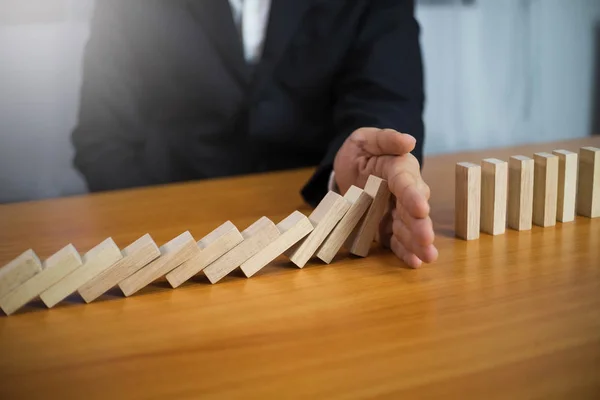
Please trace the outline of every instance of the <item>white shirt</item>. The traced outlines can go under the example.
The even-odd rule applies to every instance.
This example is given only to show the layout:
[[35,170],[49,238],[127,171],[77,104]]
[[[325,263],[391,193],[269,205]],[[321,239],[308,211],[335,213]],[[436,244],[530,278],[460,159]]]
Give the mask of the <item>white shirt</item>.
[[246,61],[253,64],[260,60],[264,43],[268,22],[271,4],[271,0],[229,0],[232,11],[234,21],[241,33],[243,43],[244,55]]

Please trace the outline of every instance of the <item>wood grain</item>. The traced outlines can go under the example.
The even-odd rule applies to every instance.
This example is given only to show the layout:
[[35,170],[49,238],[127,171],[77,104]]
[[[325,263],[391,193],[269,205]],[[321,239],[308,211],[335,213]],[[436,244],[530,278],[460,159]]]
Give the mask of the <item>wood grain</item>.
[[42,264],[38,257],[32,249],[29,249],[1,268],[0,269],[0,299],[41,271],[42,269]]
[[[426,157],[423,173],[432,190],[431,207],[440,259],[433,265],[409,270],[388,251],[374,245],[367,259],[343,255],[329,266],[315,259],[300,270],[281,258],[250,279],[234,272],[213,287],[202,277],[170,290],[163,281],[150,285],[145,293],[125,299],[115,291],[88,305],[73,297],[49,310],[34,302],[12,316],[0,318],[0,399],[216,398],[305,398],[350,399],[358,398],[597,399],[600,392],[599,362],[600,358],[600,263],[600,220],[578,216],[574,222],[520,232],[511,230],[500,236],[483,235],[475,242],[454,239],[454,166],[458,161],[501,158],[562,148],[577,152],[581,146],[600,146],[600,138]],[[278,222],[297,209],[309,215],[298,192],[313,172],[312,168],[276,173],[0,206],[0,264],[5,264],[30,247],[43,259],[70,241],[82,252],[90,249],[109,236],[122,248],[148,232],[161,244],[188,229],[198,239],[229,219],[238,227],[247,226],[263,214]]]
[[562,222],[572,222],[575,218],[578,170],[578,153],[563,149],[553,150],[554,155],[558,156],[559,160],[558,183],[558,190],[556,220]]
[[546,152],[534,153],[534,187],[533,224],[543,227],[555,226],[556,222],[556,216],[558,189],[559,162],[557,156]]
[[455,232],[457,237],[466,240],[474,240],[479,238],[481,215],[481,166],[473,163],[465,162],[458,162],[455,167]]
[[49,309],[53,307],[91,280],[105,271],[122,258],[122,253],[111,237],[107,239],[90,250],[82,256],[83,265],[72,272],[40,294],[40,298]]
[[520,231],[525,230],[530,230],[532,226],[533,200],[534,168],[534,159],[524,156],[518,155],[512,156],[509,160],[509,175],[508,226],[512,229]]
[[332,231],[319,248],[316,254],[318,258],[328,264],[332,261],[367,211],[373,200],[373,198],[365,191],[353,185],[344,193],[344,199],[351,205],[346,213]]
[[166,275],[167,280],[173,288],[178,287],[235,247],[244,239],[235,225],[231,221],[227,221],[214,230],[197,242],[197,244],[201,251],[178,267],[173,270]]
[[127,296],[131,296],[151,283],[160,278],[190,259],[199,254],[200,250],[195,240],[189,231],[186,231],[164,244],[159,248],[161,255],[156,259],[121,281],[118,285],[122,292]]
[[578,214],[591,218],[600,217],[600,147],[585,146],[580,149],[579,177],[577,208]]
[[480,220],[481,231],[493,235],[504,234],[506,225],[508,180],[508,162],[493,158],[488,158],[481,161],[481,213]]

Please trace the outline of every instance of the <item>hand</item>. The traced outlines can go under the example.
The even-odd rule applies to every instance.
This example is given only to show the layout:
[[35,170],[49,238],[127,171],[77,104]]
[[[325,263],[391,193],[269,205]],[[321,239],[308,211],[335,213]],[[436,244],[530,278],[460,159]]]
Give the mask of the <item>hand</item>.
[[334,169],[336,182],[341,192],[345,193],[352,184],[363,188],[369,175],[374,175],[387,180],[392,197],[389,210],[382,220],[379,233],[381,243],[389,248],[410,267],[417,268],[424,262],[429,263],[437,260],[438,252],[434,245],[434,235],[429,206],[430,189],[421,176],[418,160],[410,153],[415,147],[416,141],[414,137],[390,129],[362,128],[353,132],[344,143],[338,152],[334,161]]

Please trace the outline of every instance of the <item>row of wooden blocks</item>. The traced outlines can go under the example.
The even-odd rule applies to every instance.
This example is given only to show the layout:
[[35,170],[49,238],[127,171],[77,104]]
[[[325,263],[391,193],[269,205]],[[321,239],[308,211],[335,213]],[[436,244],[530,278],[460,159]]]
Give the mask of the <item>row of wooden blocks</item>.
[[315,255],[324,262],[330,263],[344,244],[352,254],[365,257],[369,251],[390,196],[386,181],[370,175],[363,190],[353,185],[343,196],[330,191],[308,217],[297,210],[276,225],[264,216],[241,232],[229,220],[197,242],[188,230],[159,248],[148,233],[121,251],[110,237],[81,256],[71,243],[41,263],[31,248],[0,269],[0,307],[8,316],[39,296],[49,309],[77,291],[86,303],[93,301],[115,286],[119,287],[125,296],[130,296],[163,276],[174,289],[202,271],[213,285],[239,266],[248,279],[283,253],[300,269]]
[[566,150],[556,150],[551,153],[542,152],[534,154],[534,159],[520,155],[511,157],[508,162],[493,158],[483,160],[481,165],[465,162],[456,164],[455,199],[455,230],[458,237],[467,240],[479,239],[480,231],[493,235],[504,234],[506,226],[515,230],[530,230],[533,224],[543,227],[554,226],[556,221],[569,222],[574,220],[576,213],[589,218],[600,217],[600,149],[593,147],[581,147],[579,154]]

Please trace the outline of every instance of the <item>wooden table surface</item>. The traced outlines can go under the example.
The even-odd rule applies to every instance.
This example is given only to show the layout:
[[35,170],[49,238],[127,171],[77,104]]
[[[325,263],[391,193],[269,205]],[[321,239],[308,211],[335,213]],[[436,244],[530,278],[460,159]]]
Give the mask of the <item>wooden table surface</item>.
[[[424,173],[432,188],[432,210],[440,253],[439,262],[417,270],[408,269],[389,252],[376,248],[367,259],[353,258],[342,252],[330,266],[314,261],[300,271],[282,258],[249,280],[238,273],[213,286],[203,277],[174,290],[159,282],[128,299],[114,292],[87,306],[76,295],[49,311],[38,301],[11,317],[0,316],[0,399],[213,398],[433,398],[600,398],[600,221],[577,217],[575,222],[520,233],[512,231],[497,237],[482,235],[480,240],[469,242],[453,239],[454,197],[454,164],[458,161],[480,162],[483,157],[504,157],[563,148],[576,150],[583,145],[600,146],[600,138],[426,158]],[[44,258],[71,241],[81,253],[111,235],[120,247],[150,232],[159,245],[188,229],[198,239],[229,218],[242,229],[263,215],[277,221],[296,209],[309,213],[298,192],[312,171],[294,171],[0,206],[0,261],[1,265],[30,247]]]

